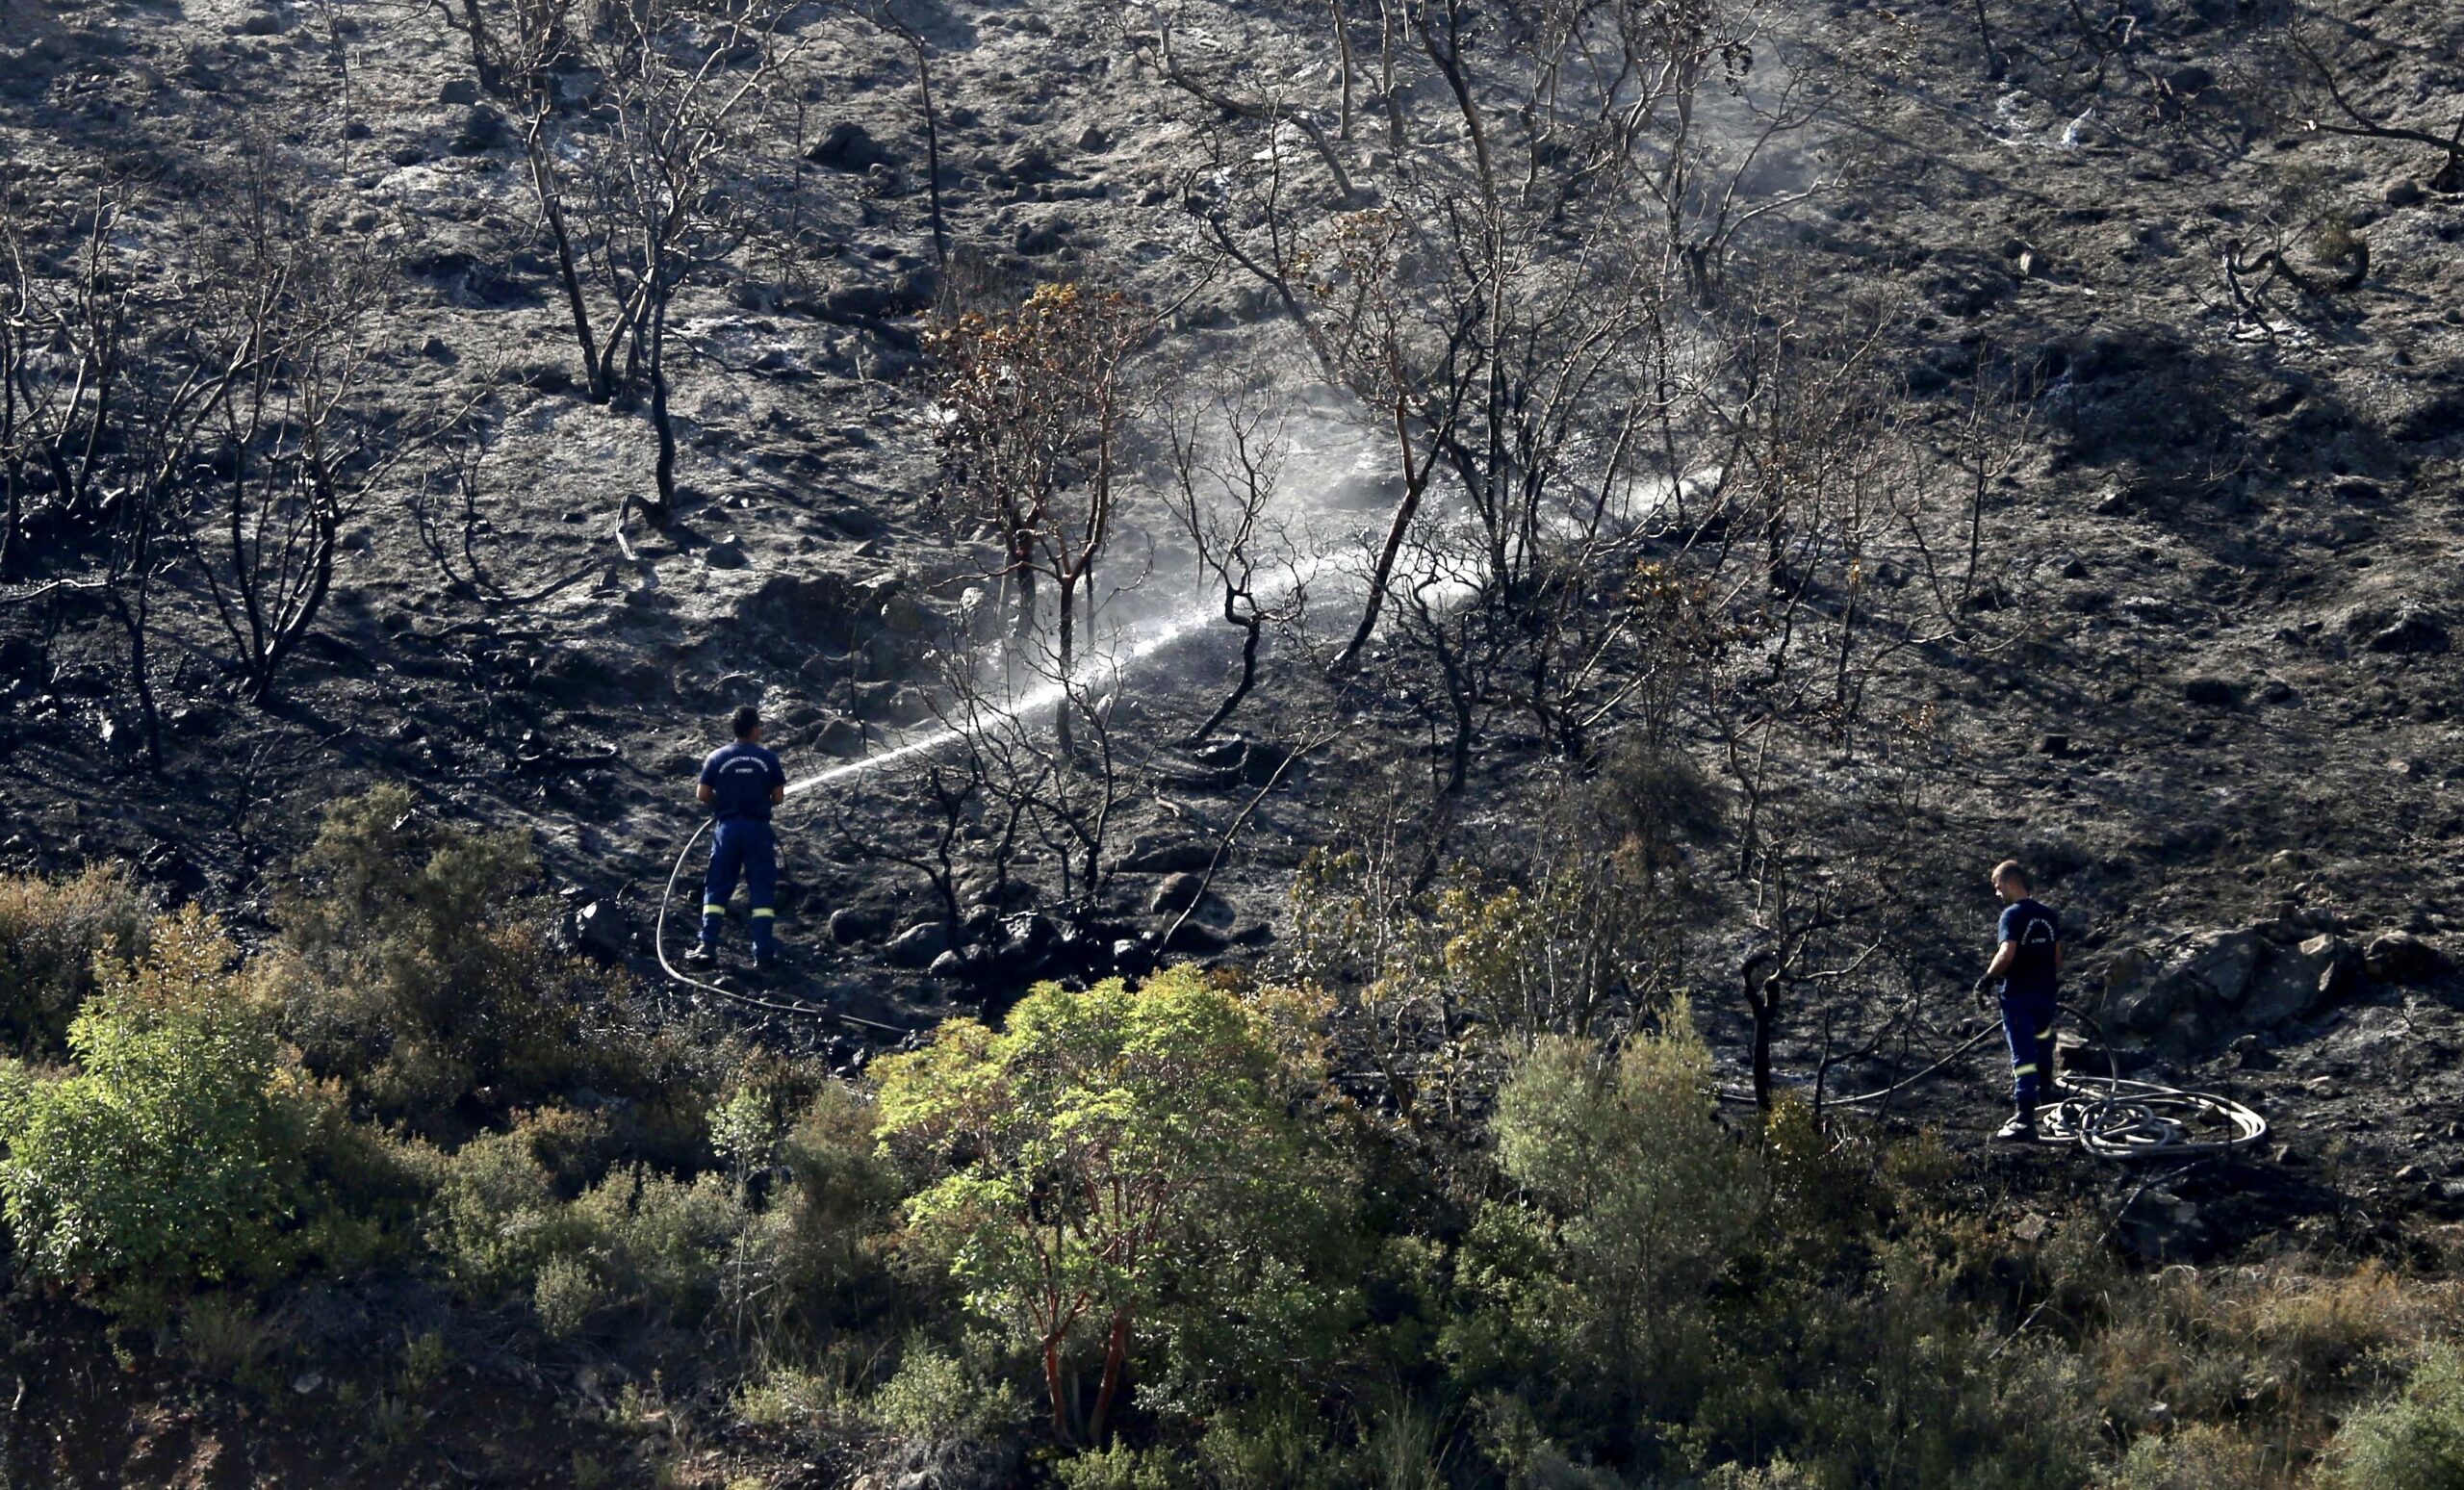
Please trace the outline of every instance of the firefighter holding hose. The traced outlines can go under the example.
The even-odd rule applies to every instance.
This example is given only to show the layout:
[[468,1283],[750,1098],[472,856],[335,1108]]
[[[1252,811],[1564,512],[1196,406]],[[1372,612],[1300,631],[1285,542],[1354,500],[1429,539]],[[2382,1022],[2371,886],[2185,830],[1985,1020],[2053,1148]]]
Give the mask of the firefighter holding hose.
[[2036,1112],[2040,1102],[2054,1092],[2054,1028],[2056,1020],[2058,977],[2063,955],[2055,912],[2033,898],[2029,874],[2017,861],[2005,861],[1992,870],[1991,886],[2004,905],[1998,923],[1998,946],[1990,964],[1974,988],[1981,1000],[1998,991],[2000,1013],[2014,1068],[2014,1115],[1994,1135],[1998,1141],[2024,1143],[2036,1140]]
[[705,884],[699,942],[684,958],[689,964],[706,967],[716,963],[718,939],[728,915],[728,902],[740,876],[748,892],[751,943],[757,971],[775,971],[781,961],[775,938],[776,851],[771,820],[772,809],[784,800],[786,778],[778,756],[760,744],[763,723],[757,710],[750,705],[736,708],[732,720],[735,742],[710,753],[701,767],[696,797],[714,811],[715,824],[711,855]]

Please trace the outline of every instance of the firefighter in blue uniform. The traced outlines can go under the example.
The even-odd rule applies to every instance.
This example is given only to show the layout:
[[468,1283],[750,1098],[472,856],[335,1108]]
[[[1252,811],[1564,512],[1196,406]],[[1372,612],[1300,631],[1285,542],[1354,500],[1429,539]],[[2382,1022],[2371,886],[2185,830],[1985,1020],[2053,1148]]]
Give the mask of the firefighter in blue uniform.
[[2062,951],[2057,915],[2034,897],[2027,870],[2015,861],[2005,861],[1992,871],[1992,888],[2005,905],[1998,921],[1996,954],[1975,989],[1981,998],[1998,990],[2000,1012],[2014,1069],[2014,1115],[1994,1136],[2000,1141],[2030,1142],[2036,1138],[2036,1107],[2055,1092],[2054,1039]]
[[751,941],[757,969],[774,969],[780,959],[775,938],[776,853],[771,820],[772,809],[783,800],[787,781],[778,757],[760,744],[762,721],[757,708],[747,705],[735,710],[732,722],[736,741],[710,754],[700,769],[698,801],[711,808],[715,818],[713,845],[705,886],[700,939],[686,961],[701,965],[714,964],[729,900],[740,876],[748,892]]

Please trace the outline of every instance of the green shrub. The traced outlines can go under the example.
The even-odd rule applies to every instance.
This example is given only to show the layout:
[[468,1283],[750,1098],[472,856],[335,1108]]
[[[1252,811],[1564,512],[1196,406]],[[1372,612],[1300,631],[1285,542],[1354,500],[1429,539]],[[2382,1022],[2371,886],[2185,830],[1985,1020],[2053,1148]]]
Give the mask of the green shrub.
[[1585,1040],[1544,1039],[1517,1062],[1499,1096],[1493,1125],[1500,1164],[1532,1203],[1484,1208],[1460,1257],[1460,1285],[1476,1307],[1454,1330],[1450,1347],[1474,1374],[1508,1380],[1530,1365],[1557,1374],[1551,1396],[1586,1402],[1604,1421],[1630,1421],[1632,1414],[1680,1416],[1710,1380],[1717,1331],[1707,1314],[1714,1281],[1732,1267],[1763,1215],[1769,1196],[1754,1150],[1722,1129],[1711,1107],[1709,1057],[1681,1002],[1670,1014],[1665,1034],[1636,1033],[1612,1063]]
[[637,1165],[613,1172],[575,1202],[570,1210],[578,1232],[589,1236],[600,1254],[607,1259],[615,1293],[624,1299],[677,1318],[697,1318],[717,1302],[732,1260],[737,1260],[750,1219],[740,1192],[723,1176],[709,1171],[686,1181]]
[[1054,1462],[1054,1480],[1065,1490],[1185,1490],[1194,1482],[1178,1458],[1163,1451],[1139,1451],[1117,1442],[1106,1449],[1091,1451]]
[[0,1166],[0,1195],[23,1268],[50,1281],[91,1285],[124,1304],[155,1301],[199,1280],[265,1279],[283,1272],[300,1250],[287,1228],[299,1210],[305,1121],[296,1098],[277,1086],[277,1048],[270,1020],[236,963],[236,950],[214,920],[192,909],[157,923],[145,960],[99,963],[99,988],[70,1026],[67,1039],[78,1068],[55,1079],[13,1083],[0,1115],[8,1157]]
[[538,1155],[533,1134],[519,1126],[509,1133],[481,1135],[438,1163],[426,1237],[449,1275],[468,1297],[484,1300],[535,1288],[540,1270],[553,1255],[580,1253],[594,1238],[557,1195],[551,1170]]
[[2335,1436],[2330,1452],[2330,1483],[2352,1490],[2464,1490],[2464,1353],[2443,1342],[2429,1349],[2401,1390],[2351,1415]]
[[282,971],[291,1030],[311,1068],[343,1078],[380,1112],[430,1129],[448,1121],[454,1103],[475,1090],[502,1108],[535,1103],[556,1090],[599,1077],[607,1068],[607,1038],[584,1029],[579,1011],[609,992],[601,970],[554,949],[552,908],[528,890],[538,866],[518,835],[471,835],[426,821],[399,787],[383,787],[333,807],[276,910],[288,952]]
[[1021,1415],[1017,1396],[1007,1382],[988,1384],[969,1363],[921,1342],[911,1342],[898,1370],[868,1403],[869,1416],[884,1429],[904,1438],[926,1443],[992,1438],[1009,1430]]
[[149,898],[131,884],[123,865],[93,865],[71,877],[0,876],[0,1047],[30,1057],[55,1057],[64,1051],[64,1034],[79,1006],[94,990],[96,959],[141,960],[156,912]]
[[[918,1243],[943,1259],[977,1312],[1011,1325],[1040,1363],[1055,1430],[1067,1437],[1074,1418],[1067,1360],[1083,1343],[1103,1362],[1087,1426],[1098,1442],[1142,1329],[1177,1315],[1219,1316],[1224,1292],[1263,1282],[1281,1296],[1282,1325],[1312,1319],[1317,1328],[1278,1335],[1282,1363],[1341,1326],[1340,1290],[1316,1286],[1289,1265],[1350,1227],[1313,1129],[1293,1114],[1295,1073],[1269,1008],[1235,997],[1194,969],[1172,968],[1133,992],[1117,978],[1080,993],[1041,984],[1014,1009],[1002,1033],[967,1019],[944,1021],[926,1049],[879,1063],[884,1141],[932,1176],[906,1208]],[[1175,1353],[1202,1370],[1214,1357],[1186,1350]]]
[[539,1268],[533,1289],[533,1307],[544,1332],[552,1339],[568,1339],[579,1333],[592,1311],[603,1300],[605,1292],[591,1266],[584,1259],[560,1255],[548,1258]]
[[790,1433],[800,1442],[814,1446],[852,1438],[862,1428],[867,1412],[859,1388],[870,1373],[856,1358],[847,1342],[839,1341],[811,1365],[774,1364],[739,1391],[734,1405],[737,1417],[753,1426]]

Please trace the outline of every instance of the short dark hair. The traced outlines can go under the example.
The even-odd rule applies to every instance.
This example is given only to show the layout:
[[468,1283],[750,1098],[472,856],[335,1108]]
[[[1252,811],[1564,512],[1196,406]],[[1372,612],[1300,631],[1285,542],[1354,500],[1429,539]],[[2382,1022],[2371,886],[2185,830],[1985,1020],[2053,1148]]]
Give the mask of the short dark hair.
[[2033,882],[2026,868],[2016,860],[2006,860],[1997,865],[1992,872],[1992,882],[1998,884],[2007,877],[2015,881],[2022,889],[2033,889]]
[[759,711],[752,704],[738,706],[733,712],[731,723],[737,739],[744,739],[761,727],[762,721]]

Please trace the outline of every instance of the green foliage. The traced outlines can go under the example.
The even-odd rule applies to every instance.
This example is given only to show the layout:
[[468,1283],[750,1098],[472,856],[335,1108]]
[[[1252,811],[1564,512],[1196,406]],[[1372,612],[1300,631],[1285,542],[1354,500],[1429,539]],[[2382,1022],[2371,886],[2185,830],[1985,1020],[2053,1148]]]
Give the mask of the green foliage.
[[551,1339],[569,1339],[582,1331],[590,1314],[605,1297],[605,1291],[589,1263],[578,1257],[559,1255],[548,1258],[539,1268],[532,1294],[533,1308],[542,1329]]
[[2443,1342],[2430,1348],[2400,1390],[2350,1417],[2337,1434],[2330,1449],[2331,1484],[2356,1490],[2464,1490],[2464,1353]]
[[1019,1402],[1008,1382],[988,1383],[964,1360],[920,1342],[911,1342],[898,1370],[870,1401],[869,1414],[881,1427],[901,1437],[928,1443],[987,1438],[1006,1430],[1019,1417]]
[[456,1102],[476,1089],[505,1107],[534,1102],[561,1087],[604,1077],[623,1053],[582,1028],[578,1012],[606,992],[597,968],[553,950],[551,909],[526,890],[538,868],[518,835],[475,835],[426,822],[403,789],[388,785],[333,807],[278,909],[289,955],[283,972],[291,1030],[311,1068],[343,1078],[381,1113],[434,1127]]
[[1531,1209],[1492,1205],[1480,1217],[1461,1262],[1465,1290],[1492,1305],[1485,1339],[1476,1323],[1457,1335],[1457,1351],[1504,1371],[1530,1349],[1581,1367],[1564,1389],[1612,1413],[1668,1414],[1702,1391],[1713,1369],[1706,1310],[1712,1284],[1726,1272],[1763,1214],[1769,1193],[1754,1150],[1721,1130],[1711,1107],[1709,1060],[1681,1002],[1663,1034],[1636,1034],[1609,1064],[1585,1040],[1545,1039],[1521,1060],[1499,1095],[1493,1125],[1501,1166],[1533,1201]]
[[79,1006],[94,990],[96,959],[142,960],[155,912],[150,900],[132,885],[123,866],[93,865],[71,877],[0,876],[0,1047],[31,1058],[55,1057],[64,1050],[64,1034]]
[[1054,1463],[1054,1480],[1065,1490],[1183,1490],[1194,1482],[1176,1456],[1162,1451],[1138,1451],[1118,1442],[1105,1449],[1089,1451]]
[[192,909],[157,924],[145,960],[99,963],[99,988],[67,1031],[77,1069],[57,1079],[13,1082],[0,1110],[0,1136],[9,1152],[0,1169],[0,1197],[24,1269],[42,1279],[93,1286],[123,1305],[144,1305],[198,1281],[269,1278],[286,1270],[301,1250],[289,1226],[299,1211],[304,1126],[299,1100],[281,1084],[272,1026],[248,981],[235,969],[236,950],[214,920]]
[[928,1172],[929,1182],[906,1206],[916,1242],[942,1258],[976,1311],[1011,1324],[1040,1360],[1055,1427],[1067,1433],[1071,1416],[1064,1358],[1091,1336],[1104,1359],[1091,1425],[1099,1438],[1141,1326],[1191,1300],[1213,1300],[1222,1287],[1270,1278],[1275,1291],[1302,1296],[1300,1312],[1334,1318],[1341,1300],[1276,1266],[1310,1253],[1309,1235],[1342,1232],[1340,1191],[1311,1128],[1292,1114],[1293,1068],[1270,1014],[1183,967],[1160,974],[1135,992],[1116,979],[1079,994],[1045,983],[1015,1007],[1000,1034],[969,1019],[944,1022],[931,1046],[879,1065],[883,1142]]
[[539,1157],[533,1134],[519,1127],[512,1132],[478,1136],[439,1164],[426,1236],[448,1275],[470,1298],[484,1299],[534,1288],[540,1269],[554,1255],[579,1253],[591,1238],[557,1195],[551,1171]]

